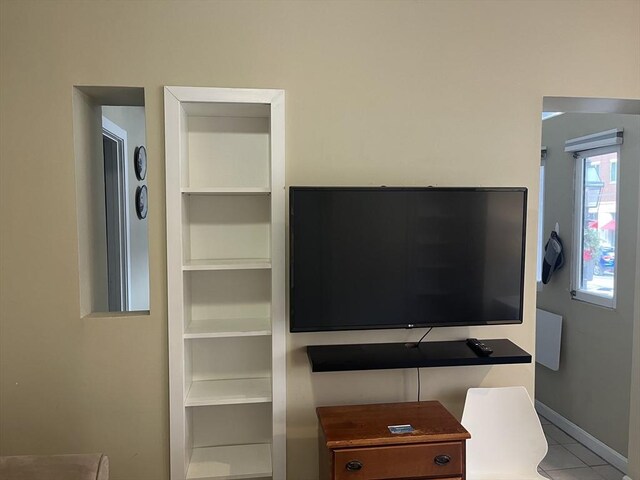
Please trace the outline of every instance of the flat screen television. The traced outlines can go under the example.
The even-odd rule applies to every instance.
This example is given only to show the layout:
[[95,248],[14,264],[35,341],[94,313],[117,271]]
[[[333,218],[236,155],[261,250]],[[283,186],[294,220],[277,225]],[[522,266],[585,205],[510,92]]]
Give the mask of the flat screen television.
[[290,332],[507,324],[522,323],[527,195],[527,188],[502,188],[290,187]]

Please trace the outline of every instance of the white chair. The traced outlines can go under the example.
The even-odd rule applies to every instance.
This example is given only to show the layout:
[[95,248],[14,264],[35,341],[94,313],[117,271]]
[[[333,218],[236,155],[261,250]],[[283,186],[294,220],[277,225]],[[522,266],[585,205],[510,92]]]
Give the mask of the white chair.
[[548,447],[540,422],[528,393],[524,387],[506,387],[504,388],[473,388],[468,390],[461,424],[471,433],[471,439],[466,442],[466,458],[467,480],[545,480],[537,471],[537,467],[547,453]]

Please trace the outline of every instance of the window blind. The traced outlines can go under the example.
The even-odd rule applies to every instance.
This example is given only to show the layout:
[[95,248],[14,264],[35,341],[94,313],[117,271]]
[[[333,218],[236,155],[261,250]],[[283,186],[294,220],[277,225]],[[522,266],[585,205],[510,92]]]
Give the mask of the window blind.
[[568,140],[565,143],[565,152],[578,152],[603,147],[622,144],[623,142],[623,128],[618,129],[613,129]]

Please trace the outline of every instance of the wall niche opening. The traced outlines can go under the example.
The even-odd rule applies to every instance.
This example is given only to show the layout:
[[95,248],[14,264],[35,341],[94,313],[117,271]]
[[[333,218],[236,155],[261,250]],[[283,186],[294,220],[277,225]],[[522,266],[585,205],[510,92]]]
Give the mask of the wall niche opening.
[[149,313],[149,265],[148,242],[148,187],[144,88],[133,87],[74,86],[73,91],[73,118],[79,263],[80,307],[81,315],[130,312]]

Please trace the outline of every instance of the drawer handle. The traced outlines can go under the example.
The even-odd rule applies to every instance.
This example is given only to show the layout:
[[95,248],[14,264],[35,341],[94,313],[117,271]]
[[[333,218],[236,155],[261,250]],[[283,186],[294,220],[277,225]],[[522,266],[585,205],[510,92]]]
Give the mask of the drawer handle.
[[360,461],[356,460],[353,460],[346,463],[346,470],[351,471],[358,471],[362,469],[363,465]]
[[434,463],[437,465],[442,466],[446,465],[451,461],[451,457],[447,455],[437,455],[434,459]]

